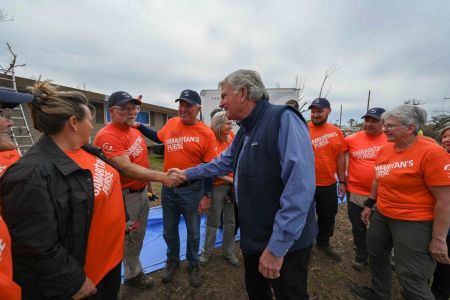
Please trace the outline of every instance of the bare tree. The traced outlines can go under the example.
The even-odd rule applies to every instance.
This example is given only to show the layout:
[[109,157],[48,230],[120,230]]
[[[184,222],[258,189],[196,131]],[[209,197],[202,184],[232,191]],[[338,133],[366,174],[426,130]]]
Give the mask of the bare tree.
[[14,21],[13,20],[13,18],[9,18],[8,16],[8,12],[5,10],[4,9],[0,9],[0,22]]
[[17,58],[17,56],[13,51],[9,43],[7,41],[7,46],[12,56],[12,58],[8,67],[6,67],[0,66],[0,72],[3,72],[4,75],[6,75],[11,72],[14,68],[19,67],[26,66],[26,64],[16,64]]
[[425,104],[425,102],[417,100],[418,99],[412,98],[414,99],[409,99],[402,101],[405,103],[403,104],[412,105],[420,105]]
[[[335,65],[334,65],[327,70],[326,70],[322,84],[320,90],[319,95],[319,99],[322,95],[323,88],[328,78],[332,76],[335,71],[337,70],[337,66]],[[331,87],[330,87],[327,93],[327,96],[330,93],[331,89]]]

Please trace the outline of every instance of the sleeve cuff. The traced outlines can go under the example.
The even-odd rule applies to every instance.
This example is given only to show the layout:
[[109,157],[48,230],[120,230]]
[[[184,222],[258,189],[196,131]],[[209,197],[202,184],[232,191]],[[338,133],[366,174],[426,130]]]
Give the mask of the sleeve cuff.
[[274,255],[280,257],[285,256],[293,244],[294,241],[281,241],[277,240],[272,237],[271,238],[267,247],[270,252]]

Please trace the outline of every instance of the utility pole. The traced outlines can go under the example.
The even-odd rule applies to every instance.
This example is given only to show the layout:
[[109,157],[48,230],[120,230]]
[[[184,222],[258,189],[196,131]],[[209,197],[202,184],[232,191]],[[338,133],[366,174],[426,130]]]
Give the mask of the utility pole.
[[370,89],[368,93],[367,106],[367,112],[369,110],[370,104],[370,99],[371,93]]
[[339,123],[339,127],[341,130],[341,126],[342,114],[342,103],[340,106],[340,112]]

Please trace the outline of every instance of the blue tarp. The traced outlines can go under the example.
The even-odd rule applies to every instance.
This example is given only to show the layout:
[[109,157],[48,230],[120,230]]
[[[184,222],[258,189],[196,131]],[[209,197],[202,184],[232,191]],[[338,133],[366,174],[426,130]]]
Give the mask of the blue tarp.
[[[144,272],[153,272],[163,268],[165,266],[166,256],[166,245],[163,236],[162,211],[161,206],[150,208],[147,226],[146,234],[142,251],[141,252],[141,260]],[[180,260],[186,260],[186,244],[187,234],[183,216],[181,217],[179,226],[180,244]],[[200,233],[201,231],[200,250],[201,250],[203,246],[205,237],[205,215],[202,215],[201,220],[201,226]],[[217,233],[216,242],[216,247],[221,246],[222,240],[222,231],[220,228]],[[339,204],[342,204],[346,202],[345,196],[343,199],[338,199]],[[235,240],[239,240],[240,236],[239,231]]]
[[[143,268],[145,273],[155,271],[163,268],[166,260],[166,244],[163,238],[162,209],[159,205],[150,209],[147,226],[146,234],[142,251],[140,256]],[[187,235],[185,223],[183,217],[181,217],[179,226],[180,244],[180,260],[186,260],[186,243]],[[201,233],[200,250],[203,246],[205,235],[205,215],[202,215],[201,220],[201,227],[200,231]],[[221,246],[222,240],[222,231],[220,228],[217,233],[216,242],[216,247]],[[235,239],[239,240],[239,231]]]

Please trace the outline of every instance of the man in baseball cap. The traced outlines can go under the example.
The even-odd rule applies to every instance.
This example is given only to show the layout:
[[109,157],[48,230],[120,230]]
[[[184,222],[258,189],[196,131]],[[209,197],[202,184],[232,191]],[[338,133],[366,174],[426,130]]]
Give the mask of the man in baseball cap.
[[326,98],[315,98],[317,99],[313,100],[311,104],[308,108],[308,109],[312,109],[313,107],[321,109],[327,108],[330,109],[330,113],[331,112],[330,103]]
[[[175,188],[163,186],[161,194],[163,214],[163,236],[167,245],[167,257],[166,266],[162,276],[162,283],[167,284],[173,281],[180,264],[180,242],[178,226],[181,214],[183,215],[188,233],[186,244],[189,278],[190,285],[196,288],[203,284],[199,271],[199,260],[198,256],[200,240],[200,214],[207,211],[210,205],[212,193],[212,178],[208,179],[188,181]],[[157,143],[164,143],[165,147],[164,158],[164,171],[174,168],[184,169],[208,162],[216,156],[215,148],[216,144],[215,136],[212,130],[197,118],[201,108],[201,98],[196,91],[186,88],[174,102],[178,102],[178,117],[170,118],[162,128],[157,132],[140,124],[138,128],[146,137]]]
[[375,119],[377,120],[381,120],[381,116],[385,111],[385,109],[377,107],[376,107],[368,110],[365,115],[362,116],[361,119],[365,119],[366,117],[370,117]]
[[347,205],[348,213],[348,217],[352,225],[353,240],[355,247],[355,256],[351,266],[358,271],[363,271],[368,262],[368,254],[366,246],[366,234],[367,228],[361,219],[361,212],[363,211],[364,205],[370,194],[371,185],[374,178],[374,169],[376,157],[380,149],[388,142],[386,137],[383,133],[383,124],[381,120],[381,115],[386,111],[382,108],[376,107],[368,110],[361,118],[364,119],[363,130],[346,137],[345,140],[347,144],[349,156],[348,165],[348,181],[347,185],[348,199]]
[[[314,197],[316,203],[316,207],[318,226],[318,234],[316,240],[316,248],[335,261],[341,261],[341,256],[330,246],[330,239],[333,235],[338,205],[337,194],[337,189],[340,197],[344,197],[346,190],[345,167],[345,152],[347,149],[342,131],[338,128],[327,122],[328,117],[331,112],[330,102],[324,98],[314,99],[309,107],[311,111],[311,121],[308,123],[315,159],[316,189]],[[336,173],[338,178],[338,182],[336,182]]]
[[120,107],[128,103],[132,103],[137,105],[141,105],[141,101],[133,97],[128,93],[123,91],[119,91],[112,93],[108,98],[108,107],[118,106]]
[[[33,95],[29,94],[16,92],[11,90],[5,89],[0,88],[0,150],[11,150],[14,154],[15,161],[20,157],[16,149],[17,147],[15,143],[11,139],[8,133],[8,129],[13,125],[13,121],[11,120],[12,110],[15,107],[21,104],[27,103],[33,100]],[[1,169],[2,165],[0,161],[0,169],[6,171],[6,167]],[[8,151],[8,154],[3,153],[3,156],[11,154]],[[8,166],[12,164],[13,162],[10,162]],[[0,171],[0,177],[3,172]]]
[[[0,176],[2,176],[9,166],[15,163],[20,157],[15,144],[11,139],[8,133],[8,129],[13,125],[11,118],[11,109],[20,104],[29,102],[33,100],[33,96],[30,94],[24,94],[0,88]],[[0,299],[21,299],[21,288],[13,280],[12,267],[11,240],[6,225],[1,216],[0,217],[0,272],[0,276],[2,279],[0,283]]]

